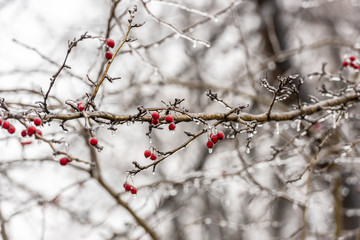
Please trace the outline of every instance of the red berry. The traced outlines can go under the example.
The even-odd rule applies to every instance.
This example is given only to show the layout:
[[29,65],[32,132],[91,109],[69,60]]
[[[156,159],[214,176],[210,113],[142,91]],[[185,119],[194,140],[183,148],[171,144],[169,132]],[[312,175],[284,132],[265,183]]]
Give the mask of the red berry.
[[169,126],[169,130],[173,131],[174,129],[175,131],[176,125],[173,123],[171,123]]
[[85,108],[85,104],[83,103],[78,103],[77,107],[80,112],[82,112]]
[[207,145],[208,148],[213,148],[213,144],[214,145],[212,141],[209,140],[206,145]]
[[34,120],[34,124],[37,126],[40,126],[42,122],[40,118],[35,118]]
[[346,61],[343,61],[342,65],[345,67],[349,65],[349,62],[345,60]]
[[27,131],[25,130],[24,129],[21,133],[22,137],[26,137],[27,135]]
[[217,134],[217,138],[220,140],[223,140],[225,137],[224,133],[221,131],[220,130]]
[[129,183],[125,182],[123,185],[123,186],[125,190],[125,191],[129,191],[133,188],[132,187]]
[[95,138],[91,138],[89,141],[90,145],[96,146],[98,144],[98,140]]
[[153,112],[152,114],[152,118],[155,119],[159,119],[159,117],[160,117],[158,112]]
[[133,194],[137,194],[137,190],[134,186],[131,190],[132,195]]
[[8,132],[11,134],[15,133],[15,129],[16,130],[14,126],[12,125],[8,128]]
[[157,158],[156,154],[152,153],[150,157],[151,160],[155,161]]
[[111,48],[113,48],[115,45],[115,43],[113,39],[107,39],[106,42],[107,46]]
[[159,119],[152,119],[152,124],[155,125],[159,124]]
[[351,56],[349,57],[350,61],[355,61],[356,57],[355,56]]
[[22,146],[28,145],[33,143],[31,142],[33,141],[23,141],[21,142],[20,142]]
[[67,158],[66,157],[62,158],[59,160],[60,164],[64,166],[68,164],[68,162],[69,162],[71,161]]
[[2,128],[7,129],[10,127],[10,122],[6,121],[4,121],[2,127]]
[[111,58],[112,60],[113,54],[112,53],[108,51],[108,53],[107,51],[105,55],[106,59],[110,60]]
[[217,135],[213,135],[211,136],[210,134],[211,138],[210,137],[211,143],[212,141],[215,145],[217,143],[219,139],[218,139]]
[[27,133],[30,137],[31,136],[36,132],[36,128],[34,126],[30,126],[29,128],[28,126]]
[[172,123],[173,121],[173,117],[171,115],[167,115],[165,119],[166,122],[168,123]]
[[353,68],[355,69],[359,69],[359,65],[357,64],[353,64]]
[[41,136],[42,136],[42,132],[38,129],[36,129],[36,133]]
[[2,119],[0,117],[0,126],[2,123]]
[[144,153],[145,158],[149,158],[151,155],[151,151],[149,150],[145,150]]

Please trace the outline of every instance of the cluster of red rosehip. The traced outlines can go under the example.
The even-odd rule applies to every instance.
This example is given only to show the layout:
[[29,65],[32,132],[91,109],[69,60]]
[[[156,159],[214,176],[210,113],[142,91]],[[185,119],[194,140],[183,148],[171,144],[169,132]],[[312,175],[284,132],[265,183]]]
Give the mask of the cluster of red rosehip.
[[[174,131],[176,127],[175,123],[173,122],[174,120],[173,116],[169,115],[168,114],[165,118],[165,122],[168,123],[169,123],[169,129],[170,131]],[[159,124],[160,121],[159,120],[160,116],[158,112],[153,112],[152,115],[152,124],[155,125]]]
[[[115,43],[113,39],[107,39],[106,41],[106,45],[111,48],[113,48],[115,45]],[[105,58],[108,60],[112,59],[113,55],[114,54],[110,51],[107,51],[105,54]]]
[[123,185],[124,188],[127,193],[129,191],[133,194],[137,194],[137,189],[133,186],[127,182],[126,181]]
[[218,133],[215,129],[215,132],[211,133],[208,137],[207,145],[206,143],[207,148],[212,149],[217,142],[224,139],[225,137],[224,133],[222,131],[218,131]]
[[11,134],[15,133],[15,129],[16,130],[14,126],[9,123],[11,122],[4,120],[4,122],[1,118],[0,120],[0,124],[3,129],[7,129],[10,134]]
[[357,58],[354,56],[350,56],[344,60],[342,64],[344,66],[342,67],[347,67],[349,66],[353,68],[354,69],[359,69],[359,61],[355,59]]
[[[30,137],[35,134],[35,131],[38,135],[42,136],[42,132],[40,130],[33,126],[29,126],[27,129],[23,130],[22,129],[21,136],[23,137],[30,136]],[[39,118],[35,118],[33,121],[34,125],[39,126],[42,124],[42,120]]]
[[149,158],[154,161],[157,159],[157,156],[155,152],[153,150],[153,152],[150,150],[145,150],[144,153],[145,158]]
[[[174,131],[176,127],[175,123],[173,122],[174,120],[173,116],[169,115],[168,114],[165,118],[165,122],[168,123],[169,123],[169,127],[168,127],[170,131]],[[147,150],[145,150],[144,153],[145,158],[151,158],[149,159],[155,161],[157,158],[156,152],[149,149]],[[157,112],[153,112],[152,115],[152,124],[156,125],[160,123],[159,119],[160,117],[159,113]]]

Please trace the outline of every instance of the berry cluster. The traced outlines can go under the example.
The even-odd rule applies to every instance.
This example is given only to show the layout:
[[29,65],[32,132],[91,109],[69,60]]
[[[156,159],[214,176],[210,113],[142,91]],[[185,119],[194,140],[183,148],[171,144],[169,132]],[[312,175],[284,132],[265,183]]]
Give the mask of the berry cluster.
[[170,131],[174,131],[176,127],[175,122],[174,124],[173,119],[174,121],[173,116],[169,115],[168,114],[165,118],[165,120],[168,124],[169,122],[169,129]]
[[223,140],[225,137],[224,133],[221,131],[212,133],[208,136],[208,140],[206,144],[207,148],[210,150],[214,147],[214,143],[215,145],[219,140]]
[[[113,39],[107,39],[106,42],[107,47],[113,48],[115,45],[115,43]],[[107,51],[105,54],[105,58],[108,60],[112,59],[113,55],[114,54],[110,51]]]
[[[169,123],[169,127],[168,127],[170,131],[174,131],[176,127],[175,122],[174,124],[174,119],[172,115],[167,115],[165,118],[165,122],[168,123]],[[155,125],[159,124],[160,122],[159,117],[160,119],[160,116],[158,112],[153,112],[152,115],[152,124]]]
[[359,69],[359,62],[360,61],[356,60],[356,57],[352,55],[353,56],[350,56],[344,60],[342,64],[344,66],[342,67],[347,67],[349,66],[353,68],[354,69]]
[[132,194],[137,194],[137,189],[133,186],[127,182],[126,181],[123,185],[124,188],[126,192],[131,191]]
[[154,161],[157,159],[157,156],[155,152],[151,152],[150,150],[145,150],[144,153],[145,158],[149,158]]
[[158,112],[153,112],[152,115],[152,124],[155,125],[159,124],[159,120],[160,116]]
[[1,118],[0,120],[0,125],[3,129],[7,129],[7,131],[11,134],[15,133],[16,130],[14,126],[9,123],[11,122],[4,120],[4,122]]
[[[36,133],[41,136],[42,136],[42,134],[41,130],[40,130],[33,126],[29,126],[27,129],[23,130],[22,129],[21,136],[24,137],[28,136],[30,137]],[[40,126],[42,124],[42,120],[39,118],[35,118],[33,122],[36,126]]]

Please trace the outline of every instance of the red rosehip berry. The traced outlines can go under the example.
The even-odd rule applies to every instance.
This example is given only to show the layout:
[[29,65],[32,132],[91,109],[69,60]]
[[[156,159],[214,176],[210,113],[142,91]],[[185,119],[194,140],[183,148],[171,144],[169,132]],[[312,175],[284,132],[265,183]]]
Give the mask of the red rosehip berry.
[[155,161],[157,158],[156,154],[152,153],[150,157],[151,160]]
[[212,141],[209,140],[206,145],[207,145],[208,148],[213,148],[214,145]]
[[155,125],[159,124],[159,119],[152,119],[152,124]]
[[27,133],[30,137],[31,136],[36,132],[36,128],[34,126],[30,126],[29,128],[28,126]]
[[217,134],[217,138],[220,140],[223,140],[225,137],[224,133],[221,131],[220,130]]
[[98,140],[95,138],[91,138],[89,141],[90,145],[96,146],[98,144]]
[[215,135],[211,134],[210,137],[211,143],[212,141],[215,145],[217,143],[219,139],[218,139],[217,135]]
[[0,126],[2,123],[2,119],[0,117]]
[[355,56],[351,56],[349,57],[350,61],[355,61],[356,57]]
[[151,151],[149,150],[145,150],[144,153],[145,158],[149,158],[151,155]]
[[10,127],[10,122],[6,121],[4,121],[2,127],[2,128],[7,129]]
[[152,114],[152,118],[155,119],[159,119],[160,116],[158,112],[153,112]]
[[24,129],[21,133],[22,138],[23,137],[26,137],[27,135],[27,131],[25,130]]
[[173,121],[173,117],[171,115],[167,115],[165,119],[166,122],[168,123],[172,123]]
[[40,126],[42,123],[41,119],[39,118],[35,118],[34,121],[33,121],[36,126]]
[[108,60],[112,59],[113,55],[112,53],[108,51],[109,52],[106,52],[105,56],[107,60]]
[[133,194],[137,194],[137,190],[134,186],[131,190],[132,195]]
[[353,64],[353,68],[355,69],[359,69],[359,65],[357,64]]
[[107,39],[106,42],[107,46],[111,48],[113,48],[115,45],[115,43],[113,39]]
[[59,160],[60,164],[64,166],[68,164],[68,162],[69,162],[71,161],[67,158],[66,157],[62,158]]
[[8,132],[11,134],[15,133],[15,129],[16,130],[14,126],[12,125],[8,128]]
[[345,67],[349,65],[349,62],[345,60],[345,62],[344,60],[342,64],[343,66],[344,67]]
[[123,185],[123,186],[125,190],[126,191],[130,191],[132,188],[132,186],[127,182],[126,181]]
[[42,136],[42,132],[38,129],[36,129],[36,133],[41,136]]
[[78,103],[77,107],[80,112],[82,112],[85,108],[85,104],[83,103]]
[[171,123],[169,126],[169,130],[171,131],[175,130],[176,126],[174,123]]

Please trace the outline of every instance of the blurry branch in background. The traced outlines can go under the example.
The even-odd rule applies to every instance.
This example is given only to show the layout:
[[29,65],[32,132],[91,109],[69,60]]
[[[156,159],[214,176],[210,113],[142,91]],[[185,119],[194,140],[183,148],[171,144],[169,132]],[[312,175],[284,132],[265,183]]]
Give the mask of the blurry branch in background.
[[[180,30],[171,24],[157,17],[151,12],[147,6],[147,5],[148,4],[143,1],[141,1],[146,11],[154,20],[163,25],[169,28],[173,31],[180,37],[188,40],[192,42],[193,44],[193,46],[197,46],[198,43],[203,45],[207,47],[210,47],[210,43],[206,41],[194,38],[185,34]],[[213,15],[211,18],[214,19]]]
[[[228,6],[212,15],[212,17],[208,17],[195,23],[188,27],[179,30],[177,30],[183,34],[187,33],[196,28],[207,23],[215,18],[216,19],[222,15],[228,12],[231,8],[236,6],[242,3],[245,0],[238,0],[234,1]],[[171,33],[157,41],[146,45],[141,45],[134,48],[137,49],[143,49],[141,48],[147,49],[160,44],[164,42],[168,39],[174,37],[178,34],[175,30],[173,33]],[[119,55],[120,54],[130,53],[133,51],[131,50],[126,50],[124,51],[120,51]]]

